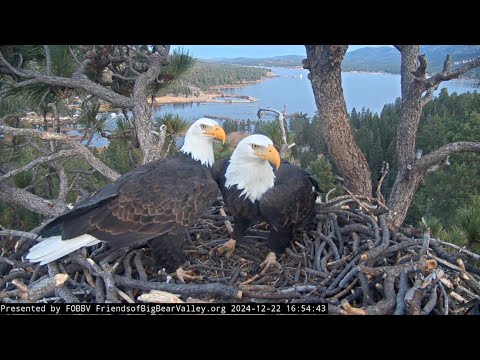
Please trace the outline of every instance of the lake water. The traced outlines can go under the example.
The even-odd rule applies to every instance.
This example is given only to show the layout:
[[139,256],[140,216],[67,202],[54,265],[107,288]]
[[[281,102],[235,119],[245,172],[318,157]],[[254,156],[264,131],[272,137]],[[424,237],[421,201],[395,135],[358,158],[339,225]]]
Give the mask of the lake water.
[[[240,119],[257,119],[256,115],[259,107],[270,107],[281,110],[287,102],[287,114],[298,112],[306,113],[311,117],[317,111],[310,82],[307,77],[308,70],[302,69],[279,68],[271,67],[272,71],[279,76],[241,88],[224,89],[220,91],[229,94],[249,95],[259,100],[255,102],[247,103],[204,103],[170,104],[159,107],[156,113],[161,114],[173,112],[191,121],[207,115]],[[396,98],[401,96],[400,75],[388,74],[346,72],[342,74],[342,81],[347,108],[349,112],[354,108],[360,110],[364,107],[379,114],[385,104],[394,102]],[[478,81],[473,83],[459,80],[453,80],[442,83],[436,94],[440,93],[441,88],[446,87],[450,93],[456,92],[461,93],[477,90]]]
[[[95,133],[90,144],[90,147],[101,147],[106,146],[109,144],[109,140],[106,138],[102,137],[99,133]],[[72,135],[80,137],[83,137],[84,131],[76,130],[70,130],[64,134],[68,135]],[[85,140],[81,142],[85,146],[88,140]]]

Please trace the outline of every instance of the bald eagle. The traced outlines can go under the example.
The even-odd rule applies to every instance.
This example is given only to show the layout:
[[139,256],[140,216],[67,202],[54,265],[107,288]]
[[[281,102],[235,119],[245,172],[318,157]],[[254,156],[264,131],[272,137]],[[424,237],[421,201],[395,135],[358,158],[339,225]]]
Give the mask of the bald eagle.
[[269,138],[263,135],[251,135],[240,141],[230,158],[218,160],[212,168],[213,177],[219,185],[226,207],[234,217],[234,231],[227,249],[222,250],[229,252],[233,251],[235,241],[241,238],[253,223],[267,221],[271,227],[267,243],[273,251],[267,257],[265,265],[270,265],[276,261],[275,253],[283,253],[291,242],[295,228],[313,219],[315,201],[320,190],[317,181],[302,169],[282,159]]
[[225,142],[226,134],[216,121],[202,117],[191,125],[186,134],[184,144],[177,156],[156,160],[135,168],[79,203],[71,210],[56,218],[45,226],[39,234],[44,240],[32,247],[27,256],[28,260],[45,264],[68,254],[84,246],[91,246],[103,241],[108,242],[112,248],[120,248],[143,245],[148,242],[152,249],[152,253],[156,263],[160,268],[164,267],[168,271],[172,271],[182,264],[185,230],[194,223],[200,215],[212,205],[220,194],[217,184],[212,178],[210,170],[214,162],[213,139],[219,139]]

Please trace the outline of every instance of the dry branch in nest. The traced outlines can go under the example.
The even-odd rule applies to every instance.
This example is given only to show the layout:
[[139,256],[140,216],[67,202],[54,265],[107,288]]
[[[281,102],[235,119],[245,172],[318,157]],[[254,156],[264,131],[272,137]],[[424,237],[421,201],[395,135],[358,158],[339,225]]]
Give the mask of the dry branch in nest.
[[105,245],[80,250],[45,267],[22,261],[32,243],[31,239],[23,241],[21,246],[11,246],[0,259],[0,299],[4,302],[126,302],[142,301],[163,302],[284,302],[299,303],[328,302],[331,314],[464,314],[477,312],[480,304],[480,269],[476,266],[479,256],[437,239],[430,239],[428,232],[417,238],[389,231],[385,219],[385,211],[364,197],[343,196],[317,206],[316,222],[308,228],[295,231],[294,240],[284,255],[279,257],[281,268],[273,267],[262,273],[260,266],[269,250],[265,242],[269,231],[267,223],[257,224],[238,242],[232,255],[227,258],[212,250],[230,239],[230,224],[234,219],[220,207],[212,207],[187,233],[186,261],[182,267],[188,275],[181,281],[175,273],[169,274],[152,266],[151,250],[147,247],[125,251],[112,251]]

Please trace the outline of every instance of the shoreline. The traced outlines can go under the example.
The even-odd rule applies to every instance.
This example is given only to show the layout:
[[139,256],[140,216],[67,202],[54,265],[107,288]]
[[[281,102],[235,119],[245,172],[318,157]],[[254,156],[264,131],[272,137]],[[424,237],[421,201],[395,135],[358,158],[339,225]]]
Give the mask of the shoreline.
[[[268,72],[267,75],[258,80],[246,81],[240,84],[233,84],[217,85],[209,87],[207,91],[201,92],[199,96],[188,96],[190,97],[168,95],[156,97],[154,100],[154,105],[161,105],[186,103],[244,103],[254,102],[258,100],[253,97],[245,95],[227,94],[217,90],[226,89],[230,89],[243,88],[263,81],[270,78],[280,77],[273,72]],[[226,100],[221,100],[217,98],[223,98]]]
[[[155,106],[161,105],[187,103],[248,103],[257,101],[257,99],[250,96],[239,95],[231,94],[225,94],[221,92],[215,91],[208,91],[198,96],[184,97],[168,96],[156,97],[154,101]],[[226,100],[223,100],[217,98],[222,98]]]

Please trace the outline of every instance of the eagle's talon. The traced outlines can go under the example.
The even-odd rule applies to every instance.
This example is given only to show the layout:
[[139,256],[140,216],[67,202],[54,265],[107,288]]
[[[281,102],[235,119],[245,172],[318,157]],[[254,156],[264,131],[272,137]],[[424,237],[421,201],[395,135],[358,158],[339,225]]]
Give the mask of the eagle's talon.
[[181,267],[179,267],[176,271],[175,273],[177,278],[181,283],[185,283],[185,280],[194,280],[192,281],[199,280],[203,280],[203,276],[198,276],[194,275],[194,271],[192,270],[186,271]]
[[277,261],[275,252],[269,252],[264,261],[260,264],[260,268],[264,268],[263,269],[259,274],[256,274],[240,284],[241,285],[247,285],[253,282],[259,278],[261,276],[265,275],[266,273],[269,269],[273,265],[279,269],[282,269],[282,265]]
[[260,265],[261,269],[262,267],[263,269],[260,274],[263,275],[267,272],[270,267],[273,266],[277,267],[278,269],[282,269],[282,267],[280,263],[278,263],[275,252],[269,252],[269,253],[265,259]]
[[234,251],[235,250],[236,240],[232,239],[231,239],[219,246],[211,249],[210,251],[210,255],[212,256],[216,253],[220,256],[225,256],[226,258],[230,258]]

